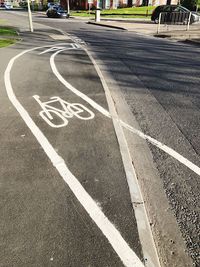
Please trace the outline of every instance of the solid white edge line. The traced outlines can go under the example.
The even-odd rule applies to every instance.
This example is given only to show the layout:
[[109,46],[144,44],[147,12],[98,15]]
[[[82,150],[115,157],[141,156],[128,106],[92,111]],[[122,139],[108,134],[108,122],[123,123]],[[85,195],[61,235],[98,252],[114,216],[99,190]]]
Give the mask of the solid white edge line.
[[160,142],[153,138],[145,134],[138,130],[127,124],[121,120],[120,121],[121,125],[128,130],[146,140],[150,143],[162,150],[177,160],[181,163],[186,166],[191,170],[200,176],[200,168],[196,165],[180,154],[173,149]]
[[17,99],[13,91],[10,79],[10,73],[15,60],[23,55],[28,52],[41,48],[42,47],[39,47],[27,50],[26,50],[14,57],[10,60],[4,74],[5,85],[8,96],[11,102],[19,113],[24,121],[35,137],[45,152],[64,180],[68,185],[76,197],[99,228],[108,240],[113,248],[116,252],[119,257],[126,267],[144,267],[144,266],[133,250],[129,246],[123,238],[119,232],[103,213],[95,202],[85,190],[80,183],[67,167],[64,161],[57,153],[42,132],[38,127],[24,108]]
[[[98,65],[95,60],[87,49],[84,49],[93,64],[100,79],[105,92],[106,97],[109,109],[113,122],[114,127],[118,141],[121,155],[128,184],[131,198],[132,205],[135,213],[140,242],[141,242],[143,252],[145,260],[145,266],[150,267],[160,267],[160,263],[153,237],[144,203],[144,202],[134,167],[132,163],[132,159],[129,150],[127,142],[116,110],[115,105],[112,98],[111,93],[102,73]],[[133,203],[140,203],[140,205],[136,205]]]

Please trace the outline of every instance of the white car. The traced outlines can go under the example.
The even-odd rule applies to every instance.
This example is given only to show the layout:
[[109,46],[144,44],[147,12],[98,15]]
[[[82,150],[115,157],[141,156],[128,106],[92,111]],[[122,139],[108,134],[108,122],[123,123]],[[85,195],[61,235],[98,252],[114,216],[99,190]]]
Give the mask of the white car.
[[5,9],[10,10],[8,9],[13,9],[13,6],[9,4],[5,4]]

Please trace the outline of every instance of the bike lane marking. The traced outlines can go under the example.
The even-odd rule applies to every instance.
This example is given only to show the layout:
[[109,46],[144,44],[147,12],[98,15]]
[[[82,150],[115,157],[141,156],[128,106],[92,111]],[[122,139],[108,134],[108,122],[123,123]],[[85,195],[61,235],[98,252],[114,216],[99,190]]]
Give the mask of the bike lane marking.
[[[43,47],[37,47],[23,52],[19,54],[15,57],[11,59],[5,73],[5,82],[7,85],[6,90],[7,88],[8,95],[11,101],[14,105],[20,114],[23,114],[24,121],[34,125],[32,132],[37,139],[41,137],[45,144],[43,148],[47,154],[50,158],[53,164],[57,169],[65,181],[65,175],[72,175],[73,179],[77,180],[73,175],[68,169],[65,164],[63,160],[55,151],[51,145],[41,131],[39,130],[42,133],[37,133],[38,129],[39,129],[32,120],[26,110],[24,109],[16,98],[12,89],[12,86],[10,82],[10,72],[15,60],[26,53]],[[166,146],[160,142],[148,136],[120,120],[118,117],[114,117],[115,121],[118,121],[121,125],[139,136],[144,139],[145,139],[161,149],[175,158],[199,175],[200,175],[200,168],[188,160],[172,149]],[[66,82],[62,76],[58,73],[61,77],[61,81],[65,81],[69,86],[65,86],[86,101],[96,109],[105,115],[106,117],[113,118],[108,111],[99,105],[91,99],[79,91],[67,82]],[[56,54],[60,53],[62,51],[57,51]],[[172,155],[174,151],[176,155]],[[92,218],[91,214],[88,212],[91,218]],[[106,235],[101,228],[100,228],[105,235]],[[66,184],[68,181],[66,178]],[[75,192],[72,190],[76,196]],[[120,257],[122,259],[120,255],[117,253]],[[128,264],[124,266],[129,266]],[[93,199],[94,204],[96,205]],[[113,244],[111,244],[113,247],[114,248]],[[106,236],[109,241],[108,237]],[[120,236],[119,232],[118,233]]]
[[98,205],[91,197],[86,191],[77,179],[71,172],[68,168],[63,158],[60,156],[58,154],[50,143],[47,138],[35,123],[28,113],[16,97],[11,84],[10,73],[15,62],[18,59],[25,54],[32,51],[42,48],[43,47],[34,47],[36,48],[29,49],[22,52],[17,55],[10,60],[4,74],[5,85],[8,97],[14,106],[41,146],[51,161],[53,165],[58,171],[61,176],[67,184],[86,211],[102,232],[109,242],[123,263],[127,267],[145,267],[141,261],[134,252],[129,246],[123,238],[120,233],[115,227],[108,219],[105,215],[101,210]]
[[129,152],[128,146],[118,115],[116,111],[115,106],[106,83],[102,74],[93,58],[89,55],[88,55],[101,81],[106,97],[109,108],[109,112],[86,95],[81,92],[74,87],[68,82],[64,79],[58,71],[55,64],[55,56],[61,52],[57,50],[50,58],[50,62],[52,70],[58,79],[69,89],[74,93],[89,103],[92,107],[96,109],[100,112],[105,116],[112,119],[116,135],[118,142],[122,160],[125,172],[129,190],[132,204],[134,210],[134,214],[137,222],[137,228],[142,249],[145,261],[145,266],[150,267],[160,267],[159,259],[153,238],[144,202],[140,188],[135,170],[133,166],[131,156]]
[[[87,53],[97,72],[102,83],[104,89],[108,104],[110,113],[108,114],[106,109],[105,109],[90,98],[75,88],[63,78],[56,67],[55,62],[55,56],[61,52],[59,50],[51,56],[50,61],[52,70],[57,77],[66,87],[68,89],[89,103],[92,107],[96,109],[107,117],[111,116],[117,137],[126,175],[132,202],[137,222],[139,236],[142,247],[144,258],[147,258],[146,266],[150,267],[154,266],[160,266],[159,258],[157,252],[153,238],[150,225],[145,207],[143,198],[140,189],[138,182],[136,173],[132,163],[132,159],[129,150],[127,142],[123,132],[122,127],[126,129],[144,139],[165,152],[186,166],[200,176],[200,168],[196,165],[187,159],[171,148],[138,130],[123,121],[118,117],[113,100],[106,82],[99,68],[94,59],[87,50],[86,47],[82,49]],[[133,203],[140,203],[140,205],[135,204]]]
[[[83,105],[79,103],[70,103],[64,100],[57,96],[51,97],[49,101],[43,102],[41,101],[39,96],[38,95],[34,95],[33,97],[38,103],[41,107],[42,111],[39,112],[39,114],[45,121],[48,125],[54,128],[59,128],[68,125],[68,119],[71,118],[75,117],[81,120],[89,120],[94,118],[95,116],[93,112]],[[50,120],[53,120],[53,116],[50,114],[52,113],[57,116],[62,120],[63,120],[63,123],[59,124],[55,124]],[[59,103],[62,109],[57,108],[52,105],[49,105],[53,103]]]

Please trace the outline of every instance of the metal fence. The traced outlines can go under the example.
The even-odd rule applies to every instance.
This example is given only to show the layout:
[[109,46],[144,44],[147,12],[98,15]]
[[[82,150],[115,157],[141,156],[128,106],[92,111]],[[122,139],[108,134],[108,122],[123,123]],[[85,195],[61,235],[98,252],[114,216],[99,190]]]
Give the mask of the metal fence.
[[160,12],[159,18],[157,32],[159,33],[161,29],[161,25],[183,25],[187,26],[183,28],[186,30],[189,30],[189,25],[191,24],[192,20],[191,11],[190,13],[182,12],[175,12],[171,13],[167,12],[162,12],[161,14]]

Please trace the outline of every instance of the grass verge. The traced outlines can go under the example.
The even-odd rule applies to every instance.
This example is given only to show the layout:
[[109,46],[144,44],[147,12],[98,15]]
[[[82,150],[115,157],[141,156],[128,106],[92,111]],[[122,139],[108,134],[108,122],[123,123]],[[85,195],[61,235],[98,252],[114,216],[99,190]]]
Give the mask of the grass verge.
[[17,33],[14,29],[6,27],[1,27],[0,25],[0,35],[8,35],[17,36]]
[[[137,18],[141,17],[142,18],[149,17],[152,13],[152,11],[156,8],[151,6],[150,6],[148,7],[142,7],[124,8],[114,9],[102,10],[101,12],[101,16],[103,17],[112,18],[116,17],[117,18]],[[91,10],[89,15],[89,11],[88,10],[86,11],[82,10],[80,11],[72,11],[71,14],[73,16],[87,17],[90,15],[91,17],[94,16],[95,12],[94,10]]]
[[14,44],[17,40],[17,33],[13,28],[9,27],[0,26],[0,48],[8,46]]
[[0,39],[0,48],[8,46],[15,43],[17,41],[15,39],[11,40],[12,39]]

